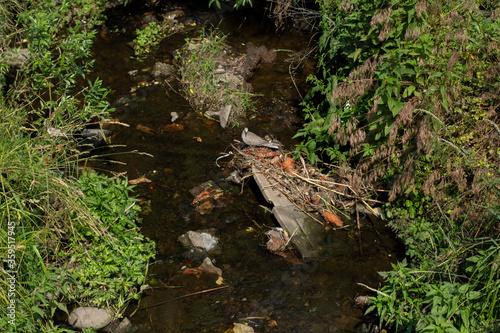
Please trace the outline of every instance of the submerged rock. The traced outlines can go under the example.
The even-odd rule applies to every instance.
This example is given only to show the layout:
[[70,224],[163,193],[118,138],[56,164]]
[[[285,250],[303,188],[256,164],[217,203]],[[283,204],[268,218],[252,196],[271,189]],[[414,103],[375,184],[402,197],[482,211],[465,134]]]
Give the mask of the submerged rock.
[[91,328],[97,330],[101,329],[108,325],[111,321],[111,317],[107,311],[103,309],[95,307],[79,307],[74,310],[70,315],[68,321],[71,326],[82,329]]
[[175,72],[175,68],[173,65],[167,64],[160,62],[156,62],[153,68],[151,73],[153,77],[157,78],[166,77],[173,75]]
[[234,323],[233,332],[236,333],[254,333],[254,329],[250,326],[244,324],[238,323]]
[[206,229],[208,230],[190,231],[182,235],[177,239],[183,244],[188,247],[193,247],[199,250],[205,251],[207,252],[215,248],[218,243],[218,239],[214,236],[215,232],[215,229]]
[[213,265],[212,260],[211,262],[210,258],[206,257],[201,265],[198,267],[201,271],[209,273],[218,275],[220,278],[222,275],[222,270],[219,268]]

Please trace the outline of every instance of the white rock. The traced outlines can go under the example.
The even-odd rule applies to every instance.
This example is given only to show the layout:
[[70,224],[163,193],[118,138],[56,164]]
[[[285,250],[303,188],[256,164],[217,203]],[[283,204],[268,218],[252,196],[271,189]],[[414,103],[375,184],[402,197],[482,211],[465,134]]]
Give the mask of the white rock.
[[70,325],[74,327],[82,329],[87,328],[92,328],[96,330],[103,328],[108,325],[111,321],[111,317],[106,310],[94,307],[79,307],[74,310],[70,315],[68,320]]
[[254,329],[250,326],[238,323],[233,323],[234,327],[233,328],[233,332],[236,333],[254,333]]
[[178,116],[177,112],[171,112],[171,120],[173,124],[176,120],[177,120],[179,116]]

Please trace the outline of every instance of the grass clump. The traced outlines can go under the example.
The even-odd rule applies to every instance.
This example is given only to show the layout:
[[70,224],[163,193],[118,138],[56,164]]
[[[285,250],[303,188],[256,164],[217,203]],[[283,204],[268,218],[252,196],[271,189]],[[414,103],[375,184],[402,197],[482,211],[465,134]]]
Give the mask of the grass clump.
[[159,47],[160,43],[165,39],[177,33],[179,29],[183,27],[182,25],[178,25],[171,20],[165,20],[160,23],[156,22],[152,22],[145,26],[136,30],[136,37],[134,41],[135,56],[139,59],[143,58],[152,52]]
[[[85,79],[93,63],[86,61],[90,54],[91,38],[96,34],[91,29],[96,20],[101,19],[102,7],[93,5],[88,1],[77,1],[70,6],[63,2],[46,0],[34,3],[19,2],[17,6],[3,7],[1,12],[12,19],[9,31],[16,31],[3,44],[12,46],[20,40],[28,50],[28,60],[16,71],[14,81],[3,90],[0,101],[0,255],[4,260],[0,269],[6,278],[1,280],[0,301],[1,312],[0,326],[4,332],[66,332],[70,331],[54,321],[56,312],[69,313],[72,308],[83,305],[99,306],[106,309],[115,317],[119,317],[129,301],[138,297],[145,280],[148,262],[154,256],[154,244],[140,234],[138,229],[140,208],[129,194],[131,189],[126,180],[109,178],[95,173],[82,173],[79,165],[85,165],[85,160],[79,152],[74,134],[90,123],[98,123],[112,111],[106,99],[107,91],[98,79],[92,82]],[[5,11],[13,8],[20,15],[9,15]],[[85,17],[86,25],[76,23]],[[9,68],[4,59],[0,67]],[[76,22],[69,17],[79,17]]]
[[225,41],[226,37],[218,30],[214,29],[211,31],[203,30],[200,39],[187,39],[177,58],[180,63],[180,80],[184,95],[195,110],[201,113],[208,111],[218,111],[225,107],[229,107],[231,111],[228,123],[236,123],[238,118],[244,115],[247,110],[252,107],[254,103],[253,99],[254,95],[248,91],[243,75],[231,70],[241,65],[238,60],[232,53]]

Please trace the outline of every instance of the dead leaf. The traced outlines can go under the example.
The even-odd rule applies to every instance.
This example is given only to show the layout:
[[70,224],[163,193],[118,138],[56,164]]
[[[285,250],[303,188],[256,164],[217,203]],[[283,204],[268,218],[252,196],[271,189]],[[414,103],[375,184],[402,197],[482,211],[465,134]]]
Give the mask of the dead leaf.
[[194,139],[198,142],[202,142],[202,141],[201,137],[193,137],[193,139]]
[[183,131],[184,129],[184,125],[175,123],[171,123],[173,124],[169,124],[165,125],[162,127],[163,131],[168,132],[176,132]]
[[155,131],[152,129],[146,126],[145,126],[138,124],[136,127],[136,129],[145,133],[151,134],[155,134]]
[[135,185],[141,183],[149,183],[152,181],[144,177],[141,177],[136,179],[130,180],[128,181],[130,185]]
[[181,273],[184,275],[194,275],[198,277],[201,275],[201,270],[198,268],[187,268]]
[[342,227],[343,225],[343,221],[339,219],[339,218],[329,211],[325,210],[322,214],[323,219],[327,222],[333,224],[338,227]]
[[282,162],[282,165],[281,165],[284,171],[288,171],[290,169],[294,167],[295,163],[293,159],[289,157],[285,159],[286,160]]
[[201,215],[208,214],[212,211],[214,207],[214,203],[213,200],[210,199],[203,202],[198,206],[194,209]]
[[192,203],[192,204],[196,204],[207,200],[215,195],[217,191],[214,189],[207,189],[205,190],[204,190],[199,194],[196,196]]

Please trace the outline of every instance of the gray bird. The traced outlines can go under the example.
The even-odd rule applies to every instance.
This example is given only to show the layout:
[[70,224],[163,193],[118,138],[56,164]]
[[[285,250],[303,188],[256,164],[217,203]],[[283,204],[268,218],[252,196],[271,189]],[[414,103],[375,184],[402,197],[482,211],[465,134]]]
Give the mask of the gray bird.
[[254,133],[249,131],[248,128],[245,128],[242,133],[242,140],[246,145],[251,146],[258,146],[265,147],[273,149],[279,149],[282,147],[281,143],[277,142],[275,141],[277,140],[269,141],[268,141],[259,136]]

